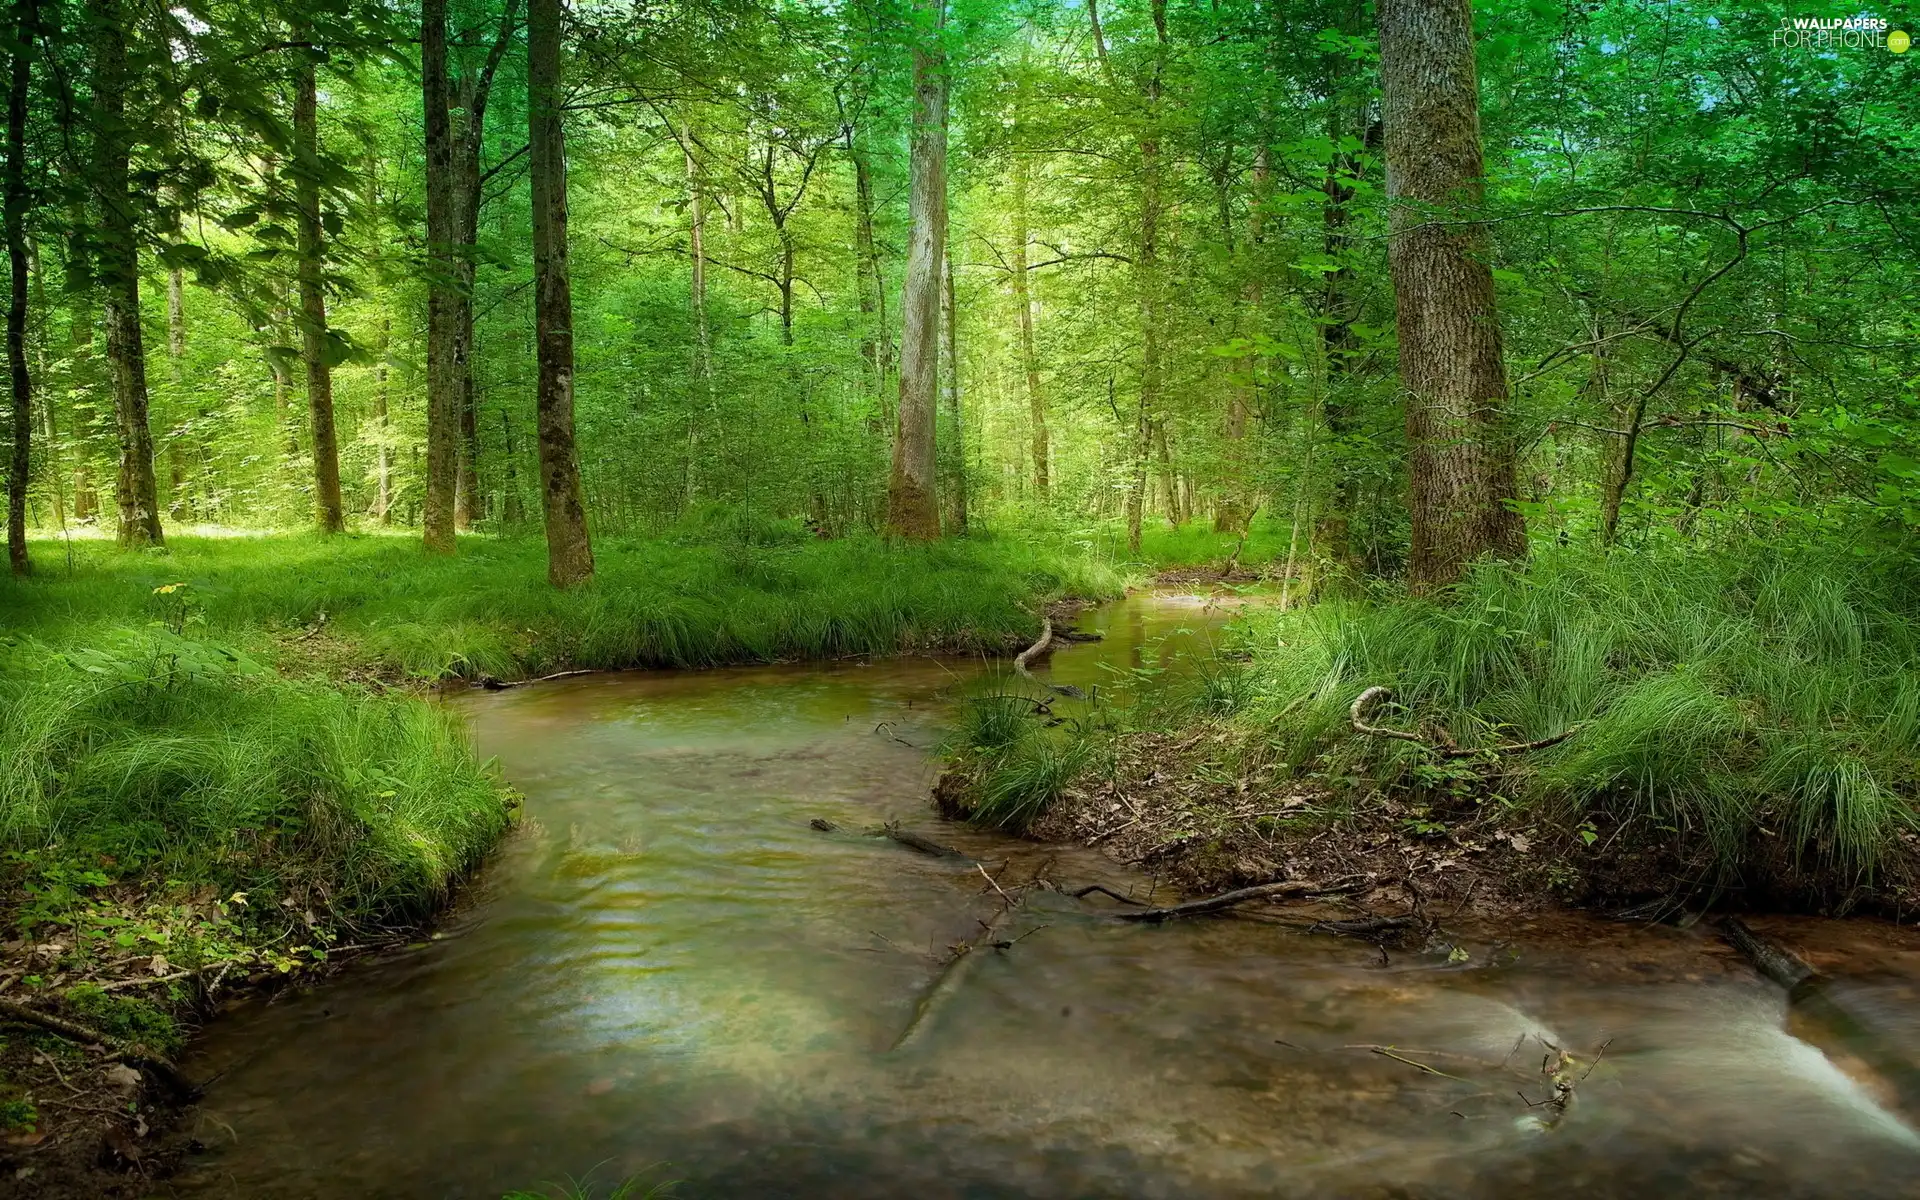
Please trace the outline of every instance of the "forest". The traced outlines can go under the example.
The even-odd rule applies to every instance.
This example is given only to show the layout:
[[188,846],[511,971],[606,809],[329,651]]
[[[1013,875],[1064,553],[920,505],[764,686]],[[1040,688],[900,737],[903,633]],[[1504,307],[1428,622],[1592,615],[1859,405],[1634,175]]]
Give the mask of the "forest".
[[[464,697],[523,697],[592,672],[659,672],[940,660],[938,786],[902,785],[916,807],[988,836],[1083,842],[1189,895],[1330,878],[1406,879],[1417,925],[1429,899],[1461,910],[1903,914],[1920,898],[1920,297],[1920,104],[1898,9],[1804,20],[1782,5],[1636,0],[701,0],[7,0],[4,28],[8,578],[0,591],[0,1160],[79,1195],[135,1195],[179,1110],[188,1037],[227,1002],[416,942],[488,861],[541,829],[540,802]],[[69,1070],[143,1074],[138,1135],[44,1103],[72,1046]],[[1176,593],[1198,607],[1123,663],[1103,612]],[[1089,612],[1114,648],[1096,681],[1066,664]],[[528,1163],[490,1194],[590,1163]],[[901,715],[874,730],[912,746]]]

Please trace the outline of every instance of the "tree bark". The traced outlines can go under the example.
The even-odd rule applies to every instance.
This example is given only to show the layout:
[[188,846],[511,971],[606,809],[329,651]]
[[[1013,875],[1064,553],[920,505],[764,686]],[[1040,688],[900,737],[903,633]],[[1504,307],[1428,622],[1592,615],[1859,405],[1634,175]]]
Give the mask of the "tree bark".
[[476,74],[450,82],[451,101],[462,116],[452,124],[454,181],[452,207],[458,247],[454,260],[457,281],[451,307],[454,330],[454,369],[460,427],[455,493],[455,528],[460,531],[468,530],[474,521],[486,517],[479,482],[478,396],[474,372],[475,328],[474,292],[477,270],[477,240],[484,179],[481,166],[485,134],[485,118],[493,82],[518,22],[518,0],[508,0],[483,65]]
[[1526,553],[1524,527],[1511,503],[1517,496],[1513,452],[1505,427],[1506,384],[1485,226],[1472,217],[1484,196],[1478,96],[1469,0],[1380,0],[1379,20],[1390,221],[1389,260],[1396,298],[1401,376],[1409,450],[1411,542],[1408,580],[1415,591],[1430,591],[1456,582],[1469,564],[1485,555],[1517,559]]
[[528,13],[530,142],[538,372],[537,419],[543,510],[549,553],[549,577],[554,586],[567,588],[590,579],[594,570],[575,447],[573,388],[574,367],[567,237],[567,187],[562,109],[564,98],[561,70],[562,0],[531,0]]
[[164,541],[157,495],[142,326],[140,318],[138,245],[134,219],[136,200],[129,190],[131,148],[125,114],[126,95],[133,84],[127,65],[126,30],[132,22],[120,0],[89,0],[95,34],[94,97],[95,185],[100,202],[99,270],[106,301],[107,356],[111,370],[121,456],[115,494],[119,519],[118,543],[125,549],[163,545]]
[[914,105],[910,161],[910,208],[912,225],[903,294],[903,325],[899,401],[888,493],[887,532],[912,539],[936,539],[940,531],[936,489],[935,415],[940,329],[940,280],[945,251],[947,217],[946,142],[947,85],[945,56],[941,44],[944,22],[944,0],[915,0],[916,24],[920,25],[913,53]]
[[32,420],[32,383],[27,360],[27,333],[30,266],[24,228],[28,198],[25,137],[31,72],[31,56],[37,33],[37,0],[16,0],[13,41],[9,75],[6,168],[4,195],[4,228],[10,268],[11,293],[7,316],[7,355],[11,387],[12,447],[8,479],[7,537],[10,568],[15,575],[26,575],[30,569],[26,532],[26,512],[31,464]]
[[455,548],[455,499],[460,395],[457,371],[457,297],[459,276],[455,256],[457,232],[454,207],[454,173],[450,126],[447,39],[447,0],[422,0],[422,86],[426,156],[426,206],[428,254],[427,409],[426,479],[422,519],[424,548],[436,553],[452,553]]
[[1030,237],[1028,210],[1030,171],[1029,157],[1016,146],[1014,153],[1012,195],[1013,286],[1018,328],[1018,343],[1029,408],[1033,477],[1037,496],[1043,507],[1048,503],[1050,488],[1050,438],[1035,349],[1028,252]]
[[325,239],[321,205],[315,48],[299,49],[293,118],[296,207],[299,212],[298,271],[303,357],[306,368],[316,521],[322,535],[343,532],[344,524],[331,372],[327,357],[327,318],[324,285]]
[[886,387],[889,364],[882,348],[886,340],[884,324],[884,283],[874,236],[871,170],[865,151],[859,146],[856,131],[849,126],[846,137],[855,177],[855,234],[856,276],[861,314],[861,353],[882,421],[891,421]]
[[957,308],[952,243],[949,238],[945,247],[945,308],[943,320],[946,369],[944,377],[945,397],[950,417],[951,433],[949,485],[945,492],[949,510],[948,523],[951,533],[966,534],[968,523],[968,495],[966,471],[964,424],[957,339]]
[[391,338],[391,320],[390,316],[382,318],[379,348],[380,358],[375,370],[375,389],[373,413],[379,432],[376,466],[376,518],[381,526],[390,527],[392,523],[391,434],[388,357]]

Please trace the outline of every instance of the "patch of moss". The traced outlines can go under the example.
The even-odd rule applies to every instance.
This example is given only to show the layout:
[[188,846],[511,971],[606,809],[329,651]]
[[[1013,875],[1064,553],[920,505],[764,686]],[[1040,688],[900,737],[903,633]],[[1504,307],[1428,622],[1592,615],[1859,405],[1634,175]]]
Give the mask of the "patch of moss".
[[182,1033],[172,1018],[158,1007],[144,1000],[112,995],[98,985],[82,983],[65,992],[65,1003],[74,1015],[110,1037],[127,1044],[139,1044],[154,1053],[170,1056],[177,1052],[183,1041]]

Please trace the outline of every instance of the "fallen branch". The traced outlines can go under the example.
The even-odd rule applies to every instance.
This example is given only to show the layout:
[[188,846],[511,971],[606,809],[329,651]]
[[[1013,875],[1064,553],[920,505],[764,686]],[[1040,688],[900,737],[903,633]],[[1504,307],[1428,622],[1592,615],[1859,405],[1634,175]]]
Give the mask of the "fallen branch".
[[1761,975],[1792,993],[1815,977],[1815,971],[1795,954],[1753,930],[1737,917],[1727,917],[1721,925],[1732,945],[1741,952]]
[[1067,893],[1071,898],[1082,899],[1091,894],[1097,892],[1105,895],[1121,903],[1144,907],[1145,902],[1118,893],[1104,885],[1095,883],[1085,886]]
[[1143,911],[1113,914],[1117,919],[1152,923],[1221,911],[1256,900],[1271,899],[1306,899],[1351,893],[1372,886],[1363,880],[1353,879],[1329,885],[1300,880],[1282,881],[1240,889],[1212,897],[1163,908],[1147,909]]
[[883,827],[882,833],[885,837],[910,848],[933,857],[946,858],[965,858],[969,857],[955,849],[941,844],[920,835],[891,824]]
[[1349,709],[1350,725],[1357,733],[1413,742],[1449,759],[1518,754],[1548,748],[1570,738],[1584,728],[1584,723],[1576,723],[1555,734],[1529,742],[1466,748],[1461,747],[1443,730],[1436,729],[1437,743],[1415,732],[1368,724],[1365,719],[1366,710],[1376,701],[1385,700],[1392,695],[1391,689],[1381,686],[1373,686],[1364,690],[1355,700]]
[[504,681],[492,676],[481,676],[474,685],[490,691],[495,691],[590,674],[601,673],[596,669],[585,668],[562,671],[526,680]]
[[80,1044],[108,1047],[111,1051],[109,1057],[149,1070],[183,1097],[195,1097],[199,1092],[171,1062],[138,1049],[119,1046],[105,1034],[86,1025],[10,1000],[0,999],[0,1018],[32,1025]]
[[1050,617],[1043,617],[1043,626],[1039,638],[1030,646],[1015,657],[1014,666],[1016,672],[1025,677],[1032,678],[1032,674],[1027,664],[1033,659],[1047,651],[1053,637],[1053,625]]

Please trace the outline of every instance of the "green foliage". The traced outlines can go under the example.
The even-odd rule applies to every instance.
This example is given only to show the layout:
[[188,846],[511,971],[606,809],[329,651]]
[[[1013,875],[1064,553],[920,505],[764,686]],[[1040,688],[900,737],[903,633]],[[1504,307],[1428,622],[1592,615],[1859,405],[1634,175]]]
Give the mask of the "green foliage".
[[1030,827],[1092,762],[1096,744],[1085,721],[1067,721],[1052,717],[1051,706],[1059,698],[1037,699],[1010,680],[992,680],[964,700],[947,749],[959,759],[974,781],[967,794],[970,821],[1019,833]]
[[0,1100],[0,1132],[10,1133],[23,1132],[30,1133],[34,1131],[40,1118],[37,1108],[28,1100],[22,1097],[8,1097]]
[[[1394,702],[1369,718],[1375,723],[1448,734],[1468,749],[1542,739],[1579,724],[1578,733],[1552,747],[1498,761],[1501,791],[1518,802],[1548,805],[1578,824],[1589,811],[1639,817],[1686,839],[1706,839],[1727,866],[1738,867],[1782,844],[1791,859],[1852,879],[1869,876],[1897,833],[1913,826],[1920,781],[1920,656],[1914,571],[1910,561],[1812,552],[1707,556],[1543,553],[1525,570],[1483,567],[1445,599],[1324,605],[1266,619],[1240,688],[1252,693],[1237,720],[1270,742],[1279,758],[1332,776],[1358,771],[1382,785],[1399,782],[1457,791],[1429,751],[1415,744],[1353,734],[1347,708],[1366,686],[1390,686]],[[1492,757],[1464,760],[1492,770]]]
[[1029,541],[981,537],[906,546],[864,536],[825,541],[806,536],[796,523],[766,521],[707,508],[666,538],[605,539],[597,548],[599,571],[591,586],[559,593],[546,582],[544,546],[528,540],[468,539],[454,558],[430,559],[399,537],[175,539],[163,560],[129,558],[92,544],[81,552],[76,574],[0,586],[0,610],[19,628],[62,637],[77,624],[136,622],[153,588],[186,580],[207,633],[236,639],[318,625],[355,659],[419,678],[535,675],[565,668],[702,667],[726,663],[921,651],[994,652],[1034,631],[1033,603],[1069,594],[1098,598],[1119,592],[1121,576],[1073,551],[1052,551]]
[[101,871],[69,865],[100,861],[236,890],[298,883],[325,896],[344,912],[383,916],[423,913],[496,838],[508,816],[493,776],[474,761],[455,719],[417,700],[293,680],[253,669],[243,655],[159,630],[101,635],[89,646],[64,651],[34,639],[17,639],[0,659],[0,839],[16,849],[60,845],[30,882],[28,920],[71,902],[79,889],[108,882]]
[[172,1057],[183,1043],[183,1034],[170,1016],[148,1001],[109,993],[95,984],[82,984],[68,989],[64,996],[65,1005],[77,1018],[116,1041],[129,1046],[141,1046],[162,1057]]

